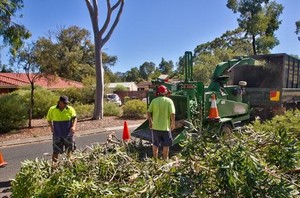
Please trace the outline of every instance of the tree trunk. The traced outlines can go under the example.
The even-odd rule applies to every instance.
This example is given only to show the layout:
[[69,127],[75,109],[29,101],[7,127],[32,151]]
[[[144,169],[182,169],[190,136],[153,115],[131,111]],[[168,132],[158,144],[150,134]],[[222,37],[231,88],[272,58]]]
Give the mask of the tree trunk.
[[102,48],[100,42],[98,38],[95,38],[95,58],[96,76],[96,90],[95,101],[93,117],[92,119],[94,120],[98,120],[103,118],[103,105],[104,87],[104,70],[102,64]]
[[31,82],[31,89],[30,100],[29,115],[28,127],[31,128],[32,126],[33,109],[34,103],[34,84],[35,83]]
[[252,35],[252,40],[253,54],[256,55],[257,54],[256,49],[256,42],[255,35]]

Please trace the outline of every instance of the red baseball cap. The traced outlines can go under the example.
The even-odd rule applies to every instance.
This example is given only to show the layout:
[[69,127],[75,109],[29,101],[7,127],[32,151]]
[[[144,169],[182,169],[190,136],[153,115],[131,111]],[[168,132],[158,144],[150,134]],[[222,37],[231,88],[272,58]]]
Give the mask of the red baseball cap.
[[164,85],[160,85],[158,88],[158,93],[167,93],[168,91],[166,87]]

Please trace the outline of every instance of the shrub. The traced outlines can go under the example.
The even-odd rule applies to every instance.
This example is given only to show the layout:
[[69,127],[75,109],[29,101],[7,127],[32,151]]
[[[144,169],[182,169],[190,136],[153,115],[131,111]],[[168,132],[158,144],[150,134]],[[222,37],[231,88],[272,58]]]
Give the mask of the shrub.
[[83,94],[82,93],[82,89],[71,87],[73,88],[62,89],[60,90],[56,90],[56,91],[59,95],[63,95],[68,96],[70,102],[73,103],[82,103]]
[[124,85],[120,84],[117,84],[114,90],[115,91],[127,91],[127,89]]
[[130,97],[129,96],[125,96],[124,99],[124,103],[128,102],[130,99]]
[[22,97],[15,92],[13,92],[13,93],[5,95],[0,96],[0,102],[1,106],[0,111],[0,132],[7,132],[14,129],[17,129],[24,126],[27,120],[28,116],[28,109],[24,97]]
[[78,119],[91,118],[93,113],[93,109],[94,107],[93,105],[85,104],[78,104],[78,103],[73,106],[76,112],[77,116]]
[[[33,114],[33,118],[36,119],[42,118],[46,116],[49,108],[54,105],[56,105],[57,102],[59,98],[59,95],[57,95],[53,92],[49,90],[40,88],[38,88],[34,90],[34,101]],[[15,92],[22,97],[23,97],[24,100],[26,105],[26,107],[29,111],[30,99],[30,90],[19,90]]]
[[80,101],[84,104],[93,104],[95,101],[95,88],[91,86],[87,87],[84,87],[82,90],[82,101]]
[[126,102],[123,108],[123,116],[129,118],[144,118],[147,111],[147,107],[145,103],[140,100],[131,100],[127,102]]
[[121,108],[115,104],[110,102],[105,102],[104,105],[104,116],[120,116],[121,114]]

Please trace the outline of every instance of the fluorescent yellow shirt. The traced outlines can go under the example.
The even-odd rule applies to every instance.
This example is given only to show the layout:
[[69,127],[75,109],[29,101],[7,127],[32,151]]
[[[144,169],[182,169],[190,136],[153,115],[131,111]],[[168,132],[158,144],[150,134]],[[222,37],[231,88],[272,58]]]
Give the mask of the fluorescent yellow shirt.
[[148,111],[148,112],[152,113],[152,117],[153,123],[152,127],[154,130],[169,131],[170,131],[171,114],[175,114],[175,107],[173,102],[170,98],[162,96],[159,96],[151,101]]

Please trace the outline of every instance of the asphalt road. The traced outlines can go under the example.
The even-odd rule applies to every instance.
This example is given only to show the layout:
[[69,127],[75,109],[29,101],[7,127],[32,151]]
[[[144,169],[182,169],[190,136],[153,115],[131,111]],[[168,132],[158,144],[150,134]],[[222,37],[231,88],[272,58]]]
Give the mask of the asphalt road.
[[[7,147],[5,148],[0,148],[3,155],[4,159],[8,164],[5,168],[0,168],[0,188],[4,188],[9,186],[9,181],[15,177],[17,173],[20,169],[22,162],[27,159],[29,160],[33,160],[37,158],[51,159],[52,149],[52,141],[46,141],[44,142],[34,143],[16,146]],[[112,132],[105,132],[101,133],[78,137],[76,139],[76,145],[78,149],[84,149],[88,144],[88,146],[95,143],[102,143],[106,142],[107,136]],[[117,137],[122,138],[122,130],[117,130],[116,133]]]

